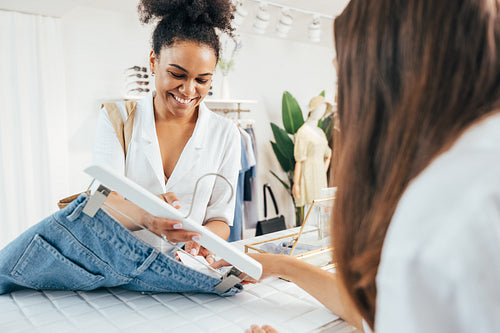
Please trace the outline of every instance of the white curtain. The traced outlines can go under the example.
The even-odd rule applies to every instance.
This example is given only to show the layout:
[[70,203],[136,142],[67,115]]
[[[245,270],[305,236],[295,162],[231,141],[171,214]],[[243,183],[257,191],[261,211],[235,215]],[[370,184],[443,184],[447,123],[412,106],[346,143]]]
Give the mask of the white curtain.
[[67,127],[65,111],[65,80],[61,31],[59,19],[0,10],[0,206],[0,249],[19,234],[57,209],[56,203],[59,196],[67,193]]

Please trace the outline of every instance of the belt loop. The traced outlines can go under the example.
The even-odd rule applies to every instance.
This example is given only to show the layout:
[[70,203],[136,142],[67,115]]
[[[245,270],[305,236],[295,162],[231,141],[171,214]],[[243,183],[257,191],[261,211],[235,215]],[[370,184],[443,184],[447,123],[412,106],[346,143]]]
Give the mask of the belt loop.
[[88,197],[86,197],[82,202],[78,204],[75,208],[66,218],[67,220],[72,222],[77,219],[80,215],[85,205],[88,200]]
[[153,248],[153,250],[151,253],[141,265],[133,272],[132,276],[134,277],[141,274],[147,269],[151,266],[152,262],[157,258],[160,253],[158,250]]

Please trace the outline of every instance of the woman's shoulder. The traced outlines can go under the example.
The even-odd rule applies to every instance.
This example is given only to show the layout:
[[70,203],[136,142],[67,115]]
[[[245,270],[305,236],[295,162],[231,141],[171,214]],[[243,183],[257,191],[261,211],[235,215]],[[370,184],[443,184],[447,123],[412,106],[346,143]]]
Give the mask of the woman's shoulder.
[[105,101],[100,107],[101,113],[103,113],[105,117],[109,118],[111,113],[114,112],[112,109],[118,111],[124,121],[128,118],[131,111],[135,110],[135,117],[139,117],[143,116],[147,113],[152,112],[152,98],[149,94],[144,97],[139,99],[129,100],[131,99],[121,99]]
[[[423,294],[430,292],[441,301],[448,295],[461,293],[461,288],[467,288],[471,285],[488,284],[492,278],[496,280],[500,279],[500,266],[494,264],[500,252],[500,235],[497,231],[500,225],[500,170],[495,172],[485,163],[475,164],[479,168],[474,171],[468,166],[458,167],[459,160],[444,161],[439,171],[429,170],[412,183],[401,199],[394,214],[385,237],[377,278],[377,285],[380,295],[397,293],[408,295],[408,289],[417,284]],[[487,272],[492,276],[486,280],[471,272]]]
[[394,214],[384,242],[383,255],[410,261],[418,258],[436,262],[445,266],[452,263],[454,259],[467,257],[483,244],[487,248],[494,240],[500,243],[500,239],[493,240],[491,236],[500,224],[500,154],[500,133],[496,125],[500,124],[500,116],[477,124],[465,132],[448,151],[439,156],[419,175],[412,181],[401,198]]
[[[500,267],[497,263],[500,250],[500,235],[498,231],[500,223],[500,156],[497,149],[487,150],[468,143],[469,148],[452,150],[438,158],[412,182],[400,200],[385,237],[377,278],[377,325],[381,330],[385,324],[392,325],[394,311],[398,311],[398,318],[407,325],[426,317],[426,314],[438,314],[464,320],[463,315],[475,317],[461,311],[466,308],[482,311],[480,307],[498,304],[493,295],[500,277]],[[422,324],[432,327],[432,322]]]

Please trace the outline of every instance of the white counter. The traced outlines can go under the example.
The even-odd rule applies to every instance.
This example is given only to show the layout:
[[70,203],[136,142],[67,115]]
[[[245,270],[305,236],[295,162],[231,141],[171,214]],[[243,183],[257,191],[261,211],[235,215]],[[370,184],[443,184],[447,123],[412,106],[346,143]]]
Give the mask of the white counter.
[[[170,293],[147,295],[118,288],[110,288],[87,292],[23,290],[0,296],[0,332],[150,332],[243,332],[253,324],[270,324],[280,332],[350,332],[355,331],[325,308],[317,301],[294,284],[279,279],[271,278],[259,284],[245,286],[245,290],[235,296],[225,297],[210,294]],[[243,243],[257,241],[251,238],[236,243],[243,250]]]

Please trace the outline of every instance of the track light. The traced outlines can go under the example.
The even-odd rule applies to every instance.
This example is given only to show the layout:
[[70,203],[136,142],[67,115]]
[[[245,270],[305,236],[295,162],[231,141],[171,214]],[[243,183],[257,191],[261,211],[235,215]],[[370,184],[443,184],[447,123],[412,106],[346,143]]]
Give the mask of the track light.
[[248,12],[244,7],[242,2],[240,1],[235,2],[236,10],[234,14],[234,18],[232,24],[233,28],[238,29],[244,21],[248,13]]
[[266,30],[269,24],[270,16],[268,9],[267,3],[263,2],[261,2],[259,6],[259,10],[255,18],[255,20],[253,26],[253,30],[258,33],[263,34]]
[[293,18],[290,13],[290,9],[285,7],[283,8],[282,8],[280,17],[277,25],[276,28],[277,35],[282,38],[285,38],[288,34],[291,28],[292,22],[293,22]]
[[310,41],[315,42],[320,42],[321,36],[320,16],[318,15],[314,15],[311,23],[308,28],[308,37]]
[[[317,43],[321,41],[321,19],[333,21],[334,17],[329,15],[289,6],[283,4],[272,2],[274,0],[232,0],[236,7],[234,15],[233,26],[235,29],[242,25],[248,13],[244,7],[249,8],[246,4],[251,3],[258,4],[258,9],[251,27],[254,33],[265,34],[271,20],[271,16],[277,14],[276,8],[279,9],[279,17],[276,18],[277,23],[275,27],[276,36],[283,38],[288,37],[293,24],[302,22],[302,18],[312,17],[312,21],[305,28],[308,40]],[[273,25],[275,19],[273,16]]]

